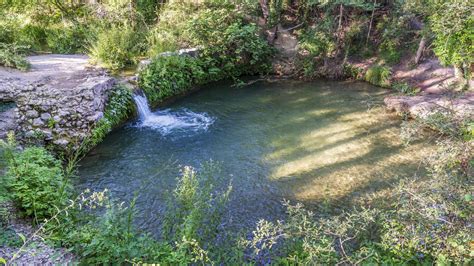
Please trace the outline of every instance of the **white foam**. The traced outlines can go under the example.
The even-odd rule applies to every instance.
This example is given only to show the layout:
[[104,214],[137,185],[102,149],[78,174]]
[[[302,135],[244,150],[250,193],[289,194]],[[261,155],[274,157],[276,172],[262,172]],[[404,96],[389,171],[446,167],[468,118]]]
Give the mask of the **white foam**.
[[136,124],[137,127],[148,128],[158,131],[163,135],[168,135],[175,132],[183,132],[188,133],[203,132],[207,131],[214,122],[215,119],[211,117],[206,113],[198,113],[185,109],[175,110],[173,111],[169,109],[153,112],[149,109],[146,97],[139,95],[135,95],[134,99],[137,105],[140,117],[140,122]]

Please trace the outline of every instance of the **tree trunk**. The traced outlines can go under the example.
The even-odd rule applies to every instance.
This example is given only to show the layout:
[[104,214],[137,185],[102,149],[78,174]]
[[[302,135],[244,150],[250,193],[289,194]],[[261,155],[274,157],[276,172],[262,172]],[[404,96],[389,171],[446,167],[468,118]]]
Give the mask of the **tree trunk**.
[[339,16],[338,31],[339,32],[341,28],[342,24],[343,10],[343,6],[344,5],[340,4]]
[[263,15],[265,22],[265,24],[267,24],[269,15],[268,0],[259,0],[260,5]]
[[422,56],[422,54],[426,44],[426,39],[423,35],[420,41],[418,49],[416,53],[415,59],[414,61],[416,65],[420,63],[419,62]]
[[367,47],[370,36],[372,26],[373,22],[374,15],[375,11],[376,1],[378,0],[374,0],[373,8],[370,21],[367,37],[366,42],[366,47]]
[[454,72],[455,78],[456,78],[460,80],[464,78],[464,75],[462,66],[456,65],[454,67]]

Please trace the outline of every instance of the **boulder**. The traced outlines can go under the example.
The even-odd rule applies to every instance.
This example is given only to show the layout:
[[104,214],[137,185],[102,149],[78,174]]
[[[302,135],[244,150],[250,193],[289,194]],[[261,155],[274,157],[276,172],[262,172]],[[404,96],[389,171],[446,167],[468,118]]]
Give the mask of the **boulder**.
[[425,118],[437,112],[448,112],[453,114],[459,118],[467,118],[474,119],[474,92],[470,92],[459,95],[435,94],[427,94],[416,96],[390,96],[385,98],[384,102],[388,110],[407,114],[414,118]]

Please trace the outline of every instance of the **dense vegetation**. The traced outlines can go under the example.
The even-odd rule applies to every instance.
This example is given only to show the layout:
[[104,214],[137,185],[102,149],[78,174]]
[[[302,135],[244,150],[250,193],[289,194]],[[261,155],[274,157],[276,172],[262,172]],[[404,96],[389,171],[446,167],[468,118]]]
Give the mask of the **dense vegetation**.
[[[154,263],[173,264],[271,264],[400,264],[439,263],[470,264],[474,255],[472,249],[472,232],[473,198],[472,193],[474,125],[472,121],[459,119],[451,113],[439,113],[421,120],[406,122],[401,134],[408,145],[420,137],[434,138],[439,150],[422,163],[428,170],[427,176],[416,176],[394,185],[388,206],[367,206],[336,212],[321,206],[315,214],[300,204],[285,203],[288,218],[279,222],[261,221],[252,229],[240,235],[224,235],[220,224],[232,186],[214,192],[213,182],[219,175],[219,167],[213,162],[206,163],[200,173],[186,166],[169,200],[160,236],[152,236],[134,227],[134,201],[122,205],[108,197],[107,191],[78,193],[71,188],[70,179],[74,177],[75,164],[85,152],[102,140],[106,134],[130,115],[133,110],[131,90],[119,85],[112,94],[104,116],[77,152],[67,155],[67,166],[42,147],[18,149],[13,134],[2,146],[5,169],[0,185],[0,202],[13,201],[24,217],[30,217],[42,237],[50,244],[70,248],[84,264]],[[278,29],[294,27],[299,44],[296,59],[298,77],[311,78],[323,76],[334,78],[353,77],[384,87],[391,87],[405,94],[415,94],[417,90],[404,83],[394,83],[391,79],[391,68],[405,56],[401,51],[406,50],[414,65],[419,61],[417,50],[438,56],[442,63],[456,67],[463,78],[470,79],[473,60],[474,5],[469,1],[375,1],[353,0],[323,1],[198,1],[192,4],[185,1],[47,1],[5,0],[0,3],[0,64],[26,70],[29,66],[23,55],[42,52],[65,53],[87,53],[99,64],[113,70],[119,70],[134,65],[143,57],[152,57],[151,63],[139,72],[139,84],[150,101],[155,104],[174,96],[186,93],[196,86],[223,79],[237,79],[244,75],[264,74],[271,71],[270,60],[275,53],[271,38],[264,39],[264,30],[278,36]],[[17,237],[1,228],[0,244],[26,246],[32,238]],[[365,72],[349,64],[354,58],[375,58],[374,64]],[[162,53],[198,46],[199,51],[196,57],[172,54],[157,56]],[[0,225],[6,223],[6,209],[0,205]],[[427,48],[426,42],[431,43],[432,50]]]
[[[76,53],[86,52],[97,62],[109,68],[117,70],[136,63],[142,56],[155,56],[163,52],[189,47],[206,46],[207,55],[217,53],[226,47],[231,49],[226,57],[241,53],[240,48],[253,53],[260,52],[262,42],[246,42],[256,34],[262,34],[264,30],[272,32],[266,37],[272,44],[280,31],[287,28],[294,28],[299,42],[299,66],[302,75],[310,77],[324,75],[335,77],[344,76],[341,67],[351,58],[376,56],[380,64],[388,67],[399,62],[407,53],[411,55],[413,64],[418,63],[423,54],[435,53],[444,64],[455,66],[464,77],[469,78],[471,65],[473,61],[473,4],[469,1],[436,1],[428,0],[406,1],[367,1],[363,0],[319,1],[225,1],[213,0],[192,2],[188,1],[130,1],[126,0],[110,1],[46,1],[7,0],[0,2],[0,43],[26,48],[31,52]],[[254,64],[263,58],[220,58],[224,67],[233,60],[240,60],[243,65],[250,59]],[[0,55],[2,64],[12,65],[12,55]],[[263,50],[259,56],[268,56]],[[21,60],[18,67],[23,68]]]

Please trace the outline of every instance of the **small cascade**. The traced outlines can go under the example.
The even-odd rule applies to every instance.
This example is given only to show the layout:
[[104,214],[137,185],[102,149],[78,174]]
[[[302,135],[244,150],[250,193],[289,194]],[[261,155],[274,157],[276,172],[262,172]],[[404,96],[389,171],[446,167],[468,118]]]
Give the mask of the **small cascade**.
[[152,116],[152,113],[149,107],[147,99],[145,95],[143,94],[135,94],[133,98],[136,104],[140,119],[140,120],[144,121],[151,116]]
[[214,118],[210,117],[207,113],[197,113],[186,109],[172,110],[170,109],[160,110],[153,112],[151,111],[146,97],[143,93],[139,92],[139,93],[134,94],[133,98],[136,104],[140,119],[140,122],[135,126],[139,127],[148,128],[156,130],[163,135],[167,135],[174,132],[187,133],[199,132],[208,130],[209,126],[213,124]]

